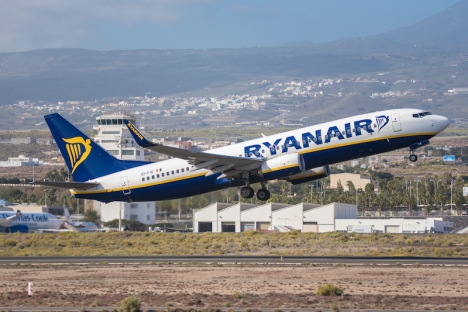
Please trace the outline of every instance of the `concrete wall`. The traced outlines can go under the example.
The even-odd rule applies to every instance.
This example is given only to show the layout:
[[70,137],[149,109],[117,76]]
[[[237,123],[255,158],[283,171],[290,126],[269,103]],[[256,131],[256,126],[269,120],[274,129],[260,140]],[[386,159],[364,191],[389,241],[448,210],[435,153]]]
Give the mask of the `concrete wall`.
[[291,206],[272,211],[272,228],[274,229],[275,226],[289,226],[293,228],[298,230],[302,229],[303,219],[303,207],[301,203],[297,205]]
[[395,218],[387,219],[382,219],[335,219],[335,227],[336,231],[347,231],[347,226],[352,225],[371,225],[374,231],[385,233],[388,233],[388,226],[398,226],[398,233],[429,233],[433,232],[446,233],[450,233],[449,228],[453,228],[453,222],[444,221],[440,218],[416,219],[411,219]]
[[241,204],[237,204],[230,206],[219,211],[218,214],[218,226],[217,226],[220,232],[222,231],[222,223],[225,222],[235,222],[235,232],[240,232],[240,224],[241,216],[240,218],[241,210]]
[[272,203],[262,205],[258,206],[249,208],[241,212],[241,222],[254,222],[255,226],[256,229],[257,227],[257,223],[260,222],[266,222],[270,223],[269,229],[271,230],[272,229],[271,224],[271,220]]
[[314,208],[304,211],[304,215],[303,222],[317,222],[318,228],[318,232],[327,232],[334,231],[334,222],[335,218],[334,203]]

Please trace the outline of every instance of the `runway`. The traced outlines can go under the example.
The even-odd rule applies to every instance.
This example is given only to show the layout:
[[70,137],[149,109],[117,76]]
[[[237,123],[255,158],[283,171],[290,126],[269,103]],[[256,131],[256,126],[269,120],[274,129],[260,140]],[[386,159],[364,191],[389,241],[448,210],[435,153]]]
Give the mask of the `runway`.
[[300,264],[304,263],[325,264],[335,264],[337,263],[359,265],[367,265],[371,264],[382,265],[387,265],[404,264],[409,265],[417,263],[424,265],[451,265],[468,266],[468,258],[454,257],[449,258],[445,257],[339,257],[289,256],[282,257],[280,256],[119,256],[80,256],[78,257],[0,257],[0,264],[66,264],[75,263],[73,264],[101,263],[105,262],[109,264],[136,263],[162,262],[169,263],[179,263],[186,264],[191,262],[204,263],[216,263],[237,264],[241,263],[262,264]]

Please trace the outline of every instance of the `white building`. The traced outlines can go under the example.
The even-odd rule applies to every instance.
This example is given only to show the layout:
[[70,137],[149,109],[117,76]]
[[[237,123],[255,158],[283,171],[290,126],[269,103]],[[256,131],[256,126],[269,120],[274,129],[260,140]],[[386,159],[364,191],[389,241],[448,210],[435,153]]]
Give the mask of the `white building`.
[[334,203],[322,206],[306,203],[294,205],[271,203],[260,205],[241,203],[237,204],[216,203],[194,211],[193,218],[193,232],[242,232],[248,230],[273,230],[283,232],[294,230],[299,230],[303,232],[358,232],[401,233],[450,233],[453,229],[453,222],[445,221],[441,218],[419,218],[415,219],[393,218],[379,218],[357,219],[357,205]]
[[0,167],[13,167],[30,166],[34,166],[43,165],[43,163],[41,160],[40,162],[38,158],[33,158],[27,157],[23,155],[19,155],[18,157],[10,157],[9,156],[8,161],[0,161]]
[[[98,125],[93,126],[93,130],[95,134],[94,140],[111,154],[120,159],[129,160],[144,160],[144,150],[134,140],[123,121],[128,120],[135,124],[137,123],[135,117],[118,114],[102,115],[96,118]],[[121,219],[134,220],[138,221],[144,224],[150,225],[155,224],[156,214],[156,202],[136,202],[132,203],[120,202],[112,202],[107,204],[96,201],[94,203],[94,209],[100,212],[101,218],[103,222],[119,219],[119,213]]]

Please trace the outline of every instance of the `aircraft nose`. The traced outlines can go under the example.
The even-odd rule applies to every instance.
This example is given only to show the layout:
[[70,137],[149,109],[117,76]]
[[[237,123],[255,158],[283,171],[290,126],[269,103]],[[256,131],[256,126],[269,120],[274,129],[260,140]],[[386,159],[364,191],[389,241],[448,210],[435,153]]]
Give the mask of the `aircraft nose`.
[[446,117],[438,115],[434,115],[433,118],[433,125],[437,130],[439,132],[443,131],[446,128],[451,124],[450,119]]

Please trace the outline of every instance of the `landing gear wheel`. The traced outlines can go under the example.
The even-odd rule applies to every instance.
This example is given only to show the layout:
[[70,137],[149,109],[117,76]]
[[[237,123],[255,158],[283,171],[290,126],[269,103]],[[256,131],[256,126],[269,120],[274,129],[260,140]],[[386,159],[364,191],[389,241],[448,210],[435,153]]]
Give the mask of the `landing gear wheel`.
[[418,159],[417,155],[413,154],[409,156],[409,160],[412,162],[416,162]]
[[270,192],[266,189],[259,189],[257,192],[257,199],[261,201],[267,201],[270,197]]
[[254,190],[249,186],[245,186],[240,189],[240,195],[244,198],[249,199],[253,197],[254,195]]

